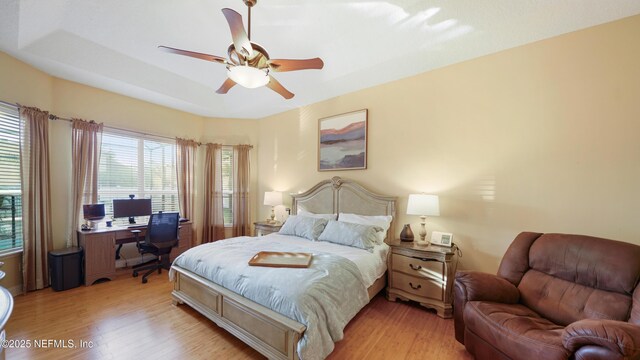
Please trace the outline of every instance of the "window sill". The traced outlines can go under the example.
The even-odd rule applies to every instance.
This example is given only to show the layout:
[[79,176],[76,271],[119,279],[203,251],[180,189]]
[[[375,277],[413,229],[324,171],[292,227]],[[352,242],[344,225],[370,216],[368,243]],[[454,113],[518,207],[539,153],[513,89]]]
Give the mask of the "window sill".
[[19,255],[23,253],[23,248],[13,248],[15,249],[4,250],[1,252],[0,253],[0,259],[10,257]]

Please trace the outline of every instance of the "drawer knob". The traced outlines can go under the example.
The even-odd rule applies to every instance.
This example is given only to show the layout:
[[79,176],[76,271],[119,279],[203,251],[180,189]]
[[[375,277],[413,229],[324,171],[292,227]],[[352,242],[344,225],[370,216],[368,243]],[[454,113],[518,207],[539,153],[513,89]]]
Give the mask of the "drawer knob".
[[410,281],[409,283],[410,287],[415,290],[417,290],[421,288],[421,285],[419,284],[416,286],[414,286]]
[[415,271],[422,269],[422,267],[420,265],[416,266],[410,263],[409,265],[412,270],[417,270]]

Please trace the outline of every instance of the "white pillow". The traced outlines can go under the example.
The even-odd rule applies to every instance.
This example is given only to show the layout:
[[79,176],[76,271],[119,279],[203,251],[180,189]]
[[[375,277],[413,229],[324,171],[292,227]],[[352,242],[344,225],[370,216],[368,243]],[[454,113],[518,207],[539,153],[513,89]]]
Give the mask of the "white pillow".
[[303,209],[299,209],[297,213],[297,215],[305,216],[315,218],[320,218],[328,220],[337,220],[337,214],[318,214],[307,211]]
[[330,220],[319,237],[318,241],[325,241],[337,244],[360,248],[372,252],[374,247],[377,243],[377,231],[379,227],[370,225],[366,225]]
[[377,232],[378,240],[378,244],[382,244],[387,235],[387,232],[390,226],[393,217],[390,215],[370,216],[354,214],[346,213],[339,213],[338,221],[365,225],[369,225],[378,226],[384,230]]
[[318,240],[318,238],[323,231],[326,225],[328,220],[319,218],[314,218],[303,216],[290,215],[279,231],[279,234],[288,235],[292,235],[308,239],[314,241]]

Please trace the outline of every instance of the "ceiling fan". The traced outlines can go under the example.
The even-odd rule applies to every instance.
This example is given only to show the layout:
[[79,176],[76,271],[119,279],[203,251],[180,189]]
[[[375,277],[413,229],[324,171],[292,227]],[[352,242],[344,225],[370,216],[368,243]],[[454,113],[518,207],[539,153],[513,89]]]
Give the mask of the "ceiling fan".
[[229,8],[222,9],[231,31],[233,42],[227,49],[229,60],[222,57],[164,46],[158,46],[161,50],[176,54],[197,58],[203,60],[220,63],[226,65],[228,77],[215,93],[225,94],[234,86],[238,84],[247,88],[254,88],[266,86],[287,99],[293,98],[294,94],[289,91],[270,75],[271,72],[281,72],[311,69],[323,69],[324,63],[320,58],[304,59],[270,59],[268,53],[264,48],[250,40],[251,32],[251,8],[256,4],[257,0],[243,0],[248,8],[248,34],[245,30],[241,14]]

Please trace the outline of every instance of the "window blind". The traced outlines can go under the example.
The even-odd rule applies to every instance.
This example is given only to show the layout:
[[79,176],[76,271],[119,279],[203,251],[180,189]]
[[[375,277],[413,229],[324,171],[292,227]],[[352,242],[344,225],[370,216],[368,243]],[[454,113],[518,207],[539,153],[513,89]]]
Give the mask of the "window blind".
[[[150,139],[124,133],[103,132],[98,179],[98,201],[105,204],[105,214],[113,215],[112,199],[127,199],[131,194],[138,198],[152,198],[152,212],[165,211],[179,211],[177,188],[175,142]],[[114,219],[118,222],[126,222],[126,219]],[[141,218],[139,222],[143,222],[147,220]]]
[[17,106],[11,106],[0,103],[0,252],[23,247],[22,237],[22,216],[20,166],[20,127],[19,112]]
[[154,212],[159,211],[179,211],[176,171],[176,150],[175,143],[171,143],[147,140],[144,140],[144,190],[143,195],[152,197],[152,208]]

